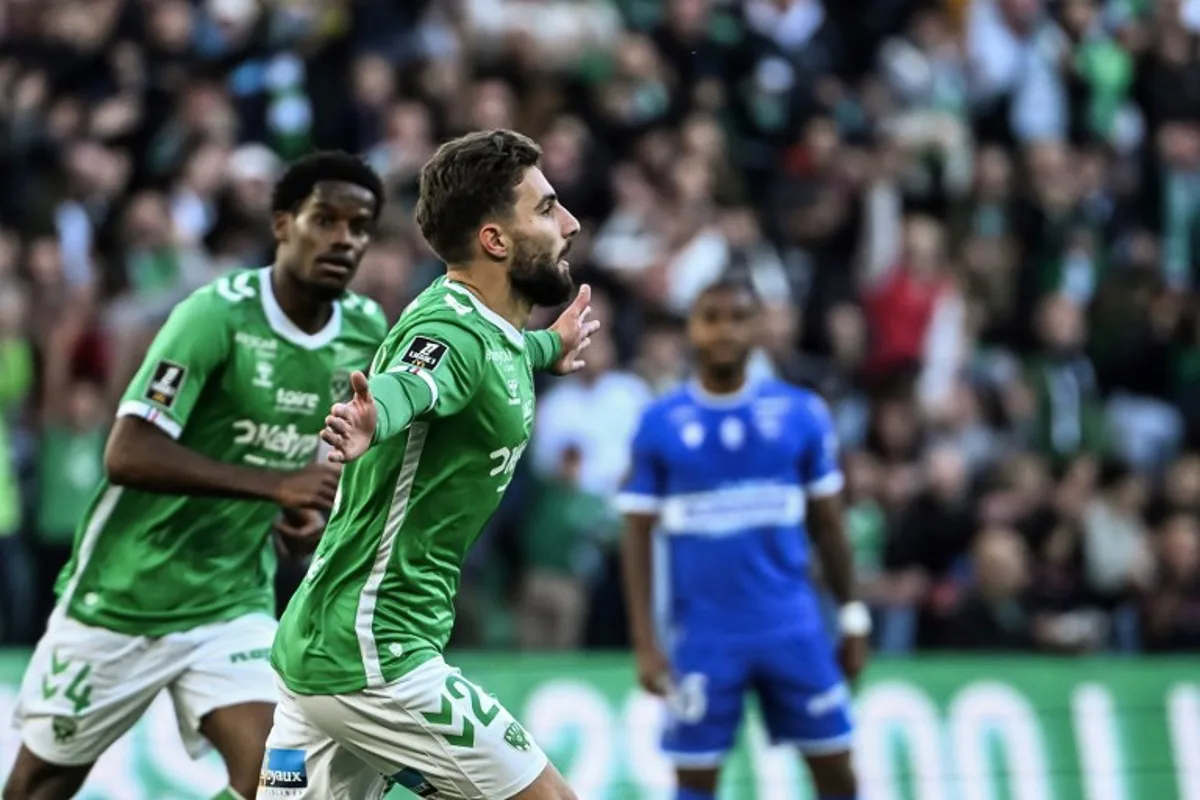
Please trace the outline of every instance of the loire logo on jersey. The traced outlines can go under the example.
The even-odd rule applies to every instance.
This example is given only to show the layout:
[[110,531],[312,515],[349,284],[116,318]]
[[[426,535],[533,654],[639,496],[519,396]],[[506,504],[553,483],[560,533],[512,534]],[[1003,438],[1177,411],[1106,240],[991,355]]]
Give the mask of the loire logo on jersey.
[[434,370],[449,350],[448,345],[440,341],[424,336],[416,336],[405,351],[400,360],[405,363],[428,370]]
[[286,413],[311,413],[315,411],[320,401],[320,396],[315,393],[311,393],[294,390],[279,388],[276,392],[275,404],[277,409]]
[[290,422],[286,427],[276,424],[260,423],[245,419],[233,422],[235,435],[234,444],[255,446],[272,453],[280,455],[290,460],[311,459],[319,445],[319,436],[315,434],[303,434]]
[[[260,788],[279,790],[302,790],[308,787],[308,781],[305,762],[305,754],[304,750],[284,749],[269,749],[266,755],[265,765],[260,775]],[[271,796],[287,797],[291,794],[276,793]]]
[[186,368],[179,364],[164,359],[157,363],[152,374],[152,378],[145,393],[146,398],[157,405],[168,409],[172,406],[182,387],[186,374]]

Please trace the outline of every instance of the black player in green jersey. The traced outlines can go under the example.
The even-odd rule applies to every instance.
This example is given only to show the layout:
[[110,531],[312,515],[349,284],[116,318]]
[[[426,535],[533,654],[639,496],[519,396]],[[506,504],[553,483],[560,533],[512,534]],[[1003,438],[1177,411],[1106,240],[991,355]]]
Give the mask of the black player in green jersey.
[[295,547],[315,543],[334,498],[340,469],[317,458],[323,421],[329,405],[347,396],[351,372],[365,368],[386,333],[387,323],[376,303],[347,291],[384,203],[380,178],[358,158],[342,153],[316,153],[292,164],[275,187],[273,199],[274,265],[227,274],[183,300],[160,331],[121,402],[105,456],[106,475],[76,536],[73,555],[58,581],[59,602],[26,674],[17,709],[23,744],[3,794],[4,800],[64,800],[76,794],[97,757],[134,724],[161,690],[171,693],[185,744],[194,757],[214,745],[228,766],[230,786],[219,796],[253,798],[277,691],[266,659],[276,627],[274,619],[272,525]]

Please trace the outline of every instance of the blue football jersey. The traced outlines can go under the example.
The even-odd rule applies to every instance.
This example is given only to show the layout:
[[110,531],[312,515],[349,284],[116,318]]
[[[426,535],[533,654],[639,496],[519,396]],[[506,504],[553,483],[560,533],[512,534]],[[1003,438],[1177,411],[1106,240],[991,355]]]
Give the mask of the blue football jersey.
[[691,382],[659,400],[645,411],[634,441],[632,472],[618,501],[622,511],[656,513],[654,589],[656,615],[665,635],[736,636],[817,629],[822,623],[817,600],[809,580],[810,552],[805,524],[807,498],[833,495],[844,487],[833,424],[827,405],[815,393],[772,379],[749,383],[738,395],[717,397]]

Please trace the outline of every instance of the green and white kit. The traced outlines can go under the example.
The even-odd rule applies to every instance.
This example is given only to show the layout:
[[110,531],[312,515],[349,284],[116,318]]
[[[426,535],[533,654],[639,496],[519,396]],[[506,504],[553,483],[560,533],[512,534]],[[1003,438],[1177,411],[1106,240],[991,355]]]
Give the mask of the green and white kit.
[[[191,670],[215,672],[208,682],[221,691],[177,694],[182,721],[232,703],[275,699],[274,678],[266,662],[273,635],[275,558],[269,534],[279,507],[266,501],[157,494],[101,483],[77,532],[72,556],[59,578],[59,603],[32,662],[17,707],[26,745],[53,763],[87,763],[127,729],[162,688],[174,689]],[[350,293],[336,303],[328,324],[314,335],[301,331],[281,310],[272,291],[270,268],[233,272],[196,291],[178,306],[157,335],[116,413],[146,420],[188,448],[218,461],[278,470],[297,470],[311,463],[318,452],[319,434],[331,404],[348,396],[350,371],[367,367],[386,332],[386,320],[375,302]],[[100,659],[98,648],[122,649],[137,658]],[[59,729],[73,728],[70,737],[54,735],[55,720]],[[64,696],[71,685],[75,701]]]
[[[457,283],[441,277],[413,302],[387,337],[372,365],[371,386],[385,388],[390,378],[420,401],[406,430],[378,442],[345,468],[331,520],[307,575],[280,622],[271,660],[286,689],[268,745],[268,763],[305,765],[304,787],[269,783],[274,771],[265,768],[263,797],[351,797],[337,788],[385,777],[403,782],[406,769],[418,771],[442,797],[505,797],[536,779],[547,760],[499,703],[445,664],[441,656],[454,622],[454,601],[465,556],[502,498],[530,438],[534,416],[534,371],[548,368],[557,360],[562,343],[555,332],[520,332]],[[329,740],[358,758],[340,760]],[[384,727],[368,725],[369,718],[388,720]],[[359,774],[345,764],[358,761]]]

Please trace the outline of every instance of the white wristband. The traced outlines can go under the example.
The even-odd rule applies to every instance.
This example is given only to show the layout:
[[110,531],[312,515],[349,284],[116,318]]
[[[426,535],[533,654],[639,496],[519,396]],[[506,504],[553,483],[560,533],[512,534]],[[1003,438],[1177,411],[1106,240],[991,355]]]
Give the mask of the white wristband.
[[872,632],[872,623],[870,614],[866,605],[860,601],[852,601],[840,607],[839,616],[839,625],[842,635],[850,637],[866,637]]

